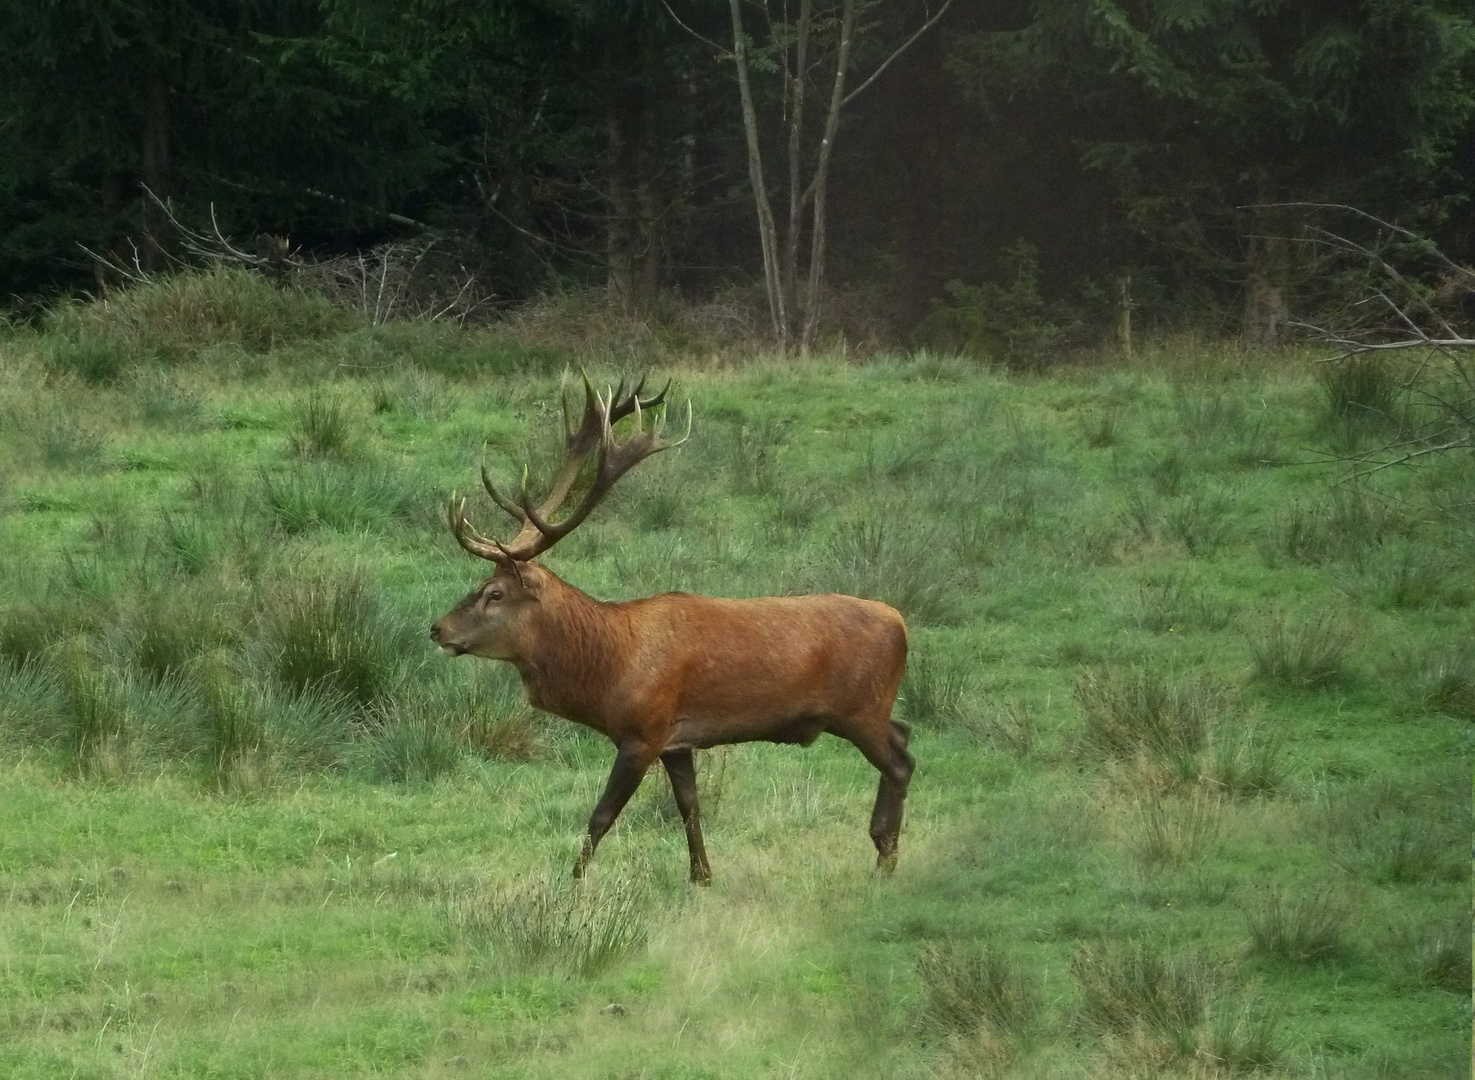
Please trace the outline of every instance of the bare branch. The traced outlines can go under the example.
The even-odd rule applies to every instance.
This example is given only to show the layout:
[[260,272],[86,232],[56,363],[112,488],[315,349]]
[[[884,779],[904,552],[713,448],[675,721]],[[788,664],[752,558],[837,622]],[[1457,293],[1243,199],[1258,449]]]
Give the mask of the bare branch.
[[943,17],[954,0],[946,0],[936,14],[931,17],[875,69],[863,82],[848,93],[841,102],[842,107],[846,105],[867,88],[904,52]]

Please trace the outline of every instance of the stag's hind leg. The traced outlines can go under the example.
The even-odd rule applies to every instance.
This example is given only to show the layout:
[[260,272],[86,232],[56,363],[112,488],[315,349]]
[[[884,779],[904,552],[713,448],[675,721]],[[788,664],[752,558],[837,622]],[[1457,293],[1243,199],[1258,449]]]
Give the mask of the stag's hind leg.
[[711,873],[704,847],[700,823],[694,755],[692,748],[666,750],[661,757],[669,778],[676,803],[684,824],[689,848],[692,882],[705,886],[711,885]]
[[878,852],[877,867],[884,872],[893,872],[897,861],[899,836],[904,803],[915,764],[906,749],[909,737],[908,729],[901,724],[888,719],[879,723],[868,724],[862,731],[836,732],[854,743],[881,774],[869,832]]

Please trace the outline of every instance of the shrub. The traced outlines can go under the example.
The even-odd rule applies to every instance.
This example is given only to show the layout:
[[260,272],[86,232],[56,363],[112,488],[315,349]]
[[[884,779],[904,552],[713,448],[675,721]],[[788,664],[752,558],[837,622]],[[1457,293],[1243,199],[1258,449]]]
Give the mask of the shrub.
[[1055,305],[1048,303],[1040,294],[1037,250],[1026,241],[1018,240],[1004,250],[1003,281],[969,285],[956,280],[944,284],[945,297],[919,325],[914,333],[917,343],[946,352],[968,352],[994,358],[1015,369],[1037,369],[1047,363],[1060,348],[1072,330],[1071,320]]
[[1168,534],[1182,543],[1191,556],[1199,557],[1212,554],[1226,543],[1232,532],[1231,515],[1234,503],[1232,496],[1224,492],[1194,491],[1179,498],[1164,512],[1163,519]]
[[411,488],[403,477],[383,468],[322,462],[302,465],[280,474],[262,472],[261,476],[262,494],[269,514],[281,529],[290,534],[300,534],[319,528],[346,530],[384,527],[392,517],[411,518],[420,503],[421,495]]
[[1423,708],[1467,719],[1475,719],[1475,647],[1461,646],[1428,655],[1413,673],[1410,680],[1412,696]]
[[929,534],[903,528],[884,519],[844,522],[826,546],[826,556],[818,583],[820,590],[846,593],[890,603],[909,618],[923,624],[947,624],[957,619],[954,585],[938,553],[944,547]]

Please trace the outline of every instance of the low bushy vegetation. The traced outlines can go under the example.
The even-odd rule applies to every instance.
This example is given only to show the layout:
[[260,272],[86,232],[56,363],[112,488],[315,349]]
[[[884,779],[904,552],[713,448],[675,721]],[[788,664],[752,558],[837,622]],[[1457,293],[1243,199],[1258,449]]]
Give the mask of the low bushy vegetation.
[[[1375,376],[1160,347],[1138,366],[1018,376],[944,356],[675,366],[676,395],[695,401],[691,442],[640,467],[547,564],[601,600],[675,589],[736,596],[834,589],[896,604],[911,626],[911,662],[898,707],[918,762],[896,876],[876,878],[866,830],[876,773],[848,744],[726,747],[698,758],[713,888],[687,887],[685,842],[664,775],[654,769],[580,887],[565,877],[611,760],[607,742],[530,710],[511,671],[434,654],[424,630],[481,575],[441,524],[450,490],[477,491],[480,454],[510,484],[528,459],[535,479],[557,453],[556,375],[566,366],[613,378],[624,364],[491,330],[355,325],[303,298],[210,278],[59,312],[45,329],[0,337],[0,832],[0,1070],[16,1077],[197,1075],[848,1076],[1438,1076],[1464,1066],[1468,1045],[1469,765],[1475,568],[1460,469],[1390,470],[1340,485],[1337,466],[1280,468],[1297,447],[1331,448],[1368,414],[1399,416]],[[487,531],[505,524],[484,500],[472,512]]]

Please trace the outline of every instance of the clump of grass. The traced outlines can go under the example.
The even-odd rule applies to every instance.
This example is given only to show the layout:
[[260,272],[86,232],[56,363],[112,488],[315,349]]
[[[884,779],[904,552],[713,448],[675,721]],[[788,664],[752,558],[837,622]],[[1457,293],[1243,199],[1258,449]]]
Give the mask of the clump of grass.
[[1324,615],[1293,627],[1282,614],[1273,614],[1248,634],[1254,675],[1263,681],[1298,689],[1322,689],[1344,683],[1348,676],[1347,660],[1352,644],[1352,635],[1346,627],[1333,617]]
[[1012,699],[1007,699],[991,708],[983,725],[983,732],[988,738],[1007,747],[1018,756],[1027,757],[1034,753],[1038,738],[1038,726],[1033,714],[1026,703]]
[[1204,778],[1217,789],[1232,796],[1272,794],[1284,790],[1287,782],[1283,758],[1284,740],[1279,731],[1266,733],[1251,725],[1226,727],[1215,735]]
[[402,478],[385,469],[324,462],[299,467],[280,474],[262,473],[262,493],[269,515],[283,531],[295,536],[321,527],[345,531],[366,528],[383,528],[392,517],[413,517],[419,499]]
[[1232,533],[1233,496],[1225,492],[1211,492],[1199,490],[1190,492],[1176,499],[1163,515],[1164,525],[1169,535],[1181,543],[1191,556],[1198,557],[1211,555],[1226,544]]
[[1388,363],[1375,355],[1350,357],[1323,367],[1320,378],[1328,419],[1371,430],[1395,426],[1399,421],[1400,385],[1396,374]]
[[93,332],[75,331],[62,333],[54,332],[43,337],[41,349],[42,359],[49,371],[73,375],[91,385],[113,384],[119,380],[130,358],[126,344],[116,339]]
[[1411,696],[1420,706],[1429,710],[1467,719],[1475,719],[1475,647],[1461,646],[1428,654],[1413,673],[1409,681]]
[[1145,472],[1152,487],[1160,497],[1174,497],[1180,493],[1183,483],[1192,470],[1191,462],[1178,450],[1170,448],[1163,453],[1149,459]]
[[73,602],[68,598],[62,597],[45,604],[37,602],[21,602],[0,610],[0,657],[18,666],[40,660],[57,643],[87,628],[89,624],[83,605]]
[[22,743],[44,742],[53,732],[56,717],[61,716],[68,707],[65,682],[55,667],[30,657],[18,662],[8,659],[0,659],[0,740],[14,735]]
[[1073,958],[1072,971],[1080,992],[1080,1016],[1086,1026],[1100,1032],[1120,1035],[1147,1034],[1160,1040],[1182,1057],[1194,1053],[1198,1029],[1204,1020],[1215,983],[1213,971],[1201,957],[1188,955],[1170,958],[1142,941],[1122,947],[1084,949]]
[[379,780],[401,783],[429,782],[453,774],[461,765],[461,746],[448,726],[438,718],[420,713],[399,717],[388,711],[379,719],[368,750],[370,774]]
[[1293,964],[1304,965],[1333,962],[1345,956],[1347,949],[1346,933],[1351,917],[1350,909],[1328,890],[1322,890],[1290,902],[1278,892],[1272,891],[1258,908],[1246,912],[1251,954]]
[[1116,444],[1119,439],[1117,410],[1109,409],[1091,410],[1080,419],[1081,432],[1087,446],[1093,449],[1102,449]]
[[900,693],[907,719],[941,728],[967,720],[975,690],[969,663],[955,656],[943,656],[934,651],[914,650],[909,658]]
[[943,1032],[967,1034],[986,1027],[1000,1034],[1018,1035],[1030,1029],[1038,1014],[1041,999],[1035,982],[1021,965],[1006,954],[995,942],[981,946],[957,943],[928,946],[918,958],[918,973],[926,993],[925,1025]]
[[1169,632],[1188,629],[1221,630],[1229,624],[1232,614],[1229,604],[1198,585],[1185,574],[1170,573],[1163,576],[1151,577],[1141,583],[1129,613],[1129,621],[1139,628],[1154,632]]
[[96,467],[103,455],[108,441],[103,434],[70,411],[58,407],[38,410],[27,418],[24,429],[39,462],[47,468],[59,470],[77,470]]
[[1412,942],[1400,943],[1399,956],[1415,982],[1461,994],[1469,992],[1472,984],[1472,931],[1469,919],[1460,919],[1443,925],[1431,927],[1420,926]]
[[1276,1067],[1284,1056],[1285,1046],[1279,1031],[1281,1017],[1279,1013],[1252,1002],[1244,1002],[1236,1008],[1217,1006],[1208,1031],[1198,1054],[1216,1070],[1233,1074],[1265,1072]]
[[1380,607],[1404,610],[1434,606],[1444,600],[1450,574],[1446,561],[1419,546],[1407,545],[1366,567],[1361,581],[1352,583],[1351,591],[1368,593]]
[[190,427],[198,423],[202,413],[202,399],[199,394],[182,386],[174,372],[158,366],[148,366],[139,370],[131,381],[131,396],[141,422],[151,427],[170,425],[177,427]]
[[732,429],[729,461],[731,481],[737,491],[748,494],[761,495],[770,493],[776,487],[778,453],[788,438],[791,425],[788,421],[765,414],[756,420],[738,423]]
[[265,647],[271,671],[284,685],[298,692],[317,691],[341,697],[362,707],[386,699],[400,678],[401,656],[406,644],[406,632],[362,579],[352,576],[332,581],[323,581],[283,592],[262,615]]
[[533,878],[499,889],[480,889],[453,897],[448,905],[449,920],[458,938],[491,951],[518,966],[555,967],[580,976],[594,975],[641,948],[647,939],[648,914],[646,892],[631,878],[611,876],[576,882],[560,874],[542,879]]
[[1217,839],[1222,828],[1223,808],[1218,798],[1196,791],[1185,800],[1158,797],[1139,804],[1135,809],[1131,844],[1134,857],[1147,868],[1157,868],[1200,860]]
[[1371,497],[1363,487],[1346,484],[1335,487],[1329,497],[1308,504],[1297,502],[1276,514],[1271,530],[1260,542],[1261,552],[1269,565],[1275,566],[1284,560],[1305,565],[1322,565],[1336,558],[1360,555],[1370,547],[1382,543],[1397,522],[1387,506]]
[[851,594],[890,603],[909,618],[925,625],[944,625],[956,620],[955,586],[939,554],[944,545],[934,542],[931,534],[901,528],[883,519],[844,523],[828,543],[819,583],[820,589]]
[[138,670],[156,681],[184,672],[192,660],[230,641],[237,635],[246,617],[239,604],[217,584],[198,584],[182,582],[166,582],[159,586],[141,589],[125,601],[114,617],[116,629],[130,663]]
[[293,414],[288,434],[292,452],[301,457],[340,457],[348,455],[352,449],[354,434],[348,411],[340,400],[317,392],[309,394]]
[[1123,760],[1145,755],[1172,764],[1185,780],[1197,776],[1196,756],[1208,746],[1212,734],[1234,708],[1230,692],[1205,680],[1171,681],[1147,669],[1088,671],[1076,684],[1076,700],[1083,721],[1082,738],[1088,749]]
[[84,779],[117,780],[127,770],[131,736],[128,713],[128,681],[114,672],[112,677],[96,670],[89,658],[77,655],[66,666],[67,709],[58,719],[62,729],[61,743],[69,771]]

